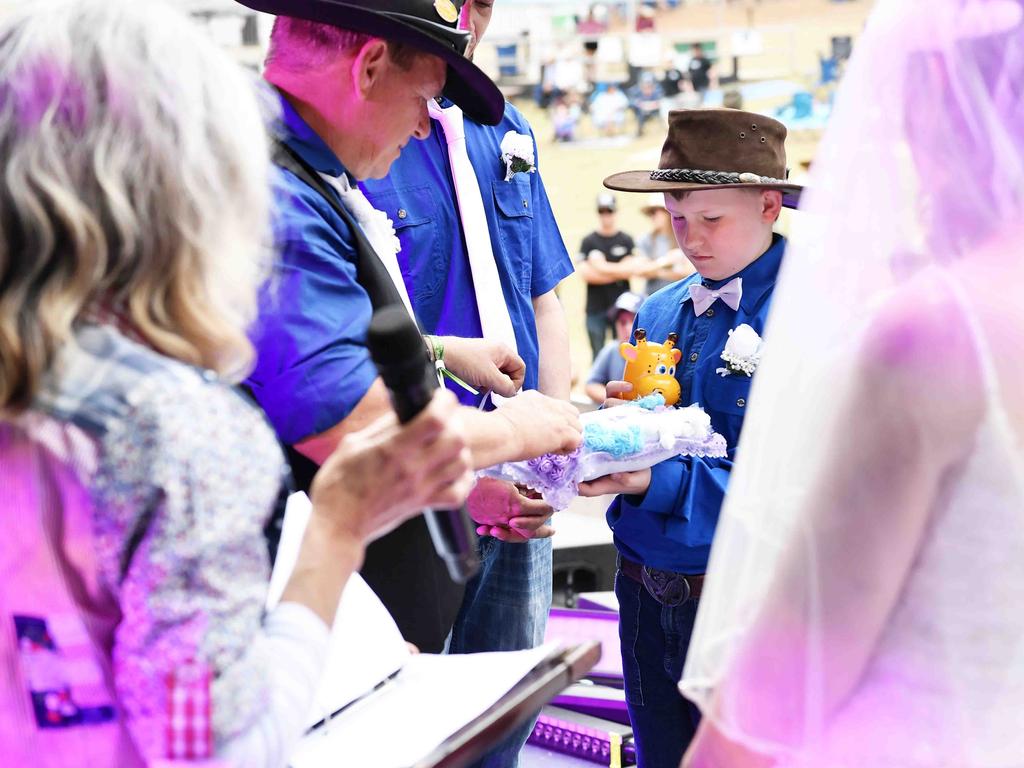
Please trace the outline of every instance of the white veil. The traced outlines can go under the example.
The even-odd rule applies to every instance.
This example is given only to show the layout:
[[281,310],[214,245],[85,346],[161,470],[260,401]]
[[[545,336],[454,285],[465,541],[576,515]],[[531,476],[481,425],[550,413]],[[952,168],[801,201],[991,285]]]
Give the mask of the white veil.
[[[757,372],[736,465],[711,554],[709,574],[680,687],[724,733],[759,751],[796,757],[820,735],[828,717],[830,645],[821,617],[821,583],[835,562],[823,562],[806,505],[842,443],[835,431],[855,383],[854,359],[876,307],[923,267],[948,267],[1009,228],[1024,234],[1024,0],[879,0],[864,33],[858,41],[796,218],[765,334],[767,351]],[[803,587],[785,595],[791,602],[786,631],[799,633],[800,658],[787,690],[762,690],[756,680],[725,685],[779,570],[795,566],[804,571]],[[1024,722],[1024,691],[1017,689],[1015,707],[1005,713],[1007,727]],[[1023,647],[1014,670],[1007,670],[1006,686],[1024,686]],[[787,714],[766,715],[764,709],[776,706]],[[1001,608],[1024,613],[1020,604]]]

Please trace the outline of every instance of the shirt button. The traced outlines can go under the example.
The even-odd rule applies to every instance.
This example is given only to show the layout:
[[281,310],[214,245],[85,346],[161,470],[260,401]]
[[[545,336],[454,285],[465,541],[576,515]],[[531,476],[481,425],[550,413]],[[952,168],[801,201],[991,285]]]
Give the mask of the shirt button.
[[691,354],[689,358],[691,362],[696,362],[698,359],[698,353],[695,352]]
[[739,407],[744,407],[746,403],[745,399],[744,398],[741,398],[737,399],[736,404]]
[[708,309],[706,313],[706,317],[710,318],[714,317],[714,313],[715,314],[713,309]]
[[407,218],[408,214],[406,210],[404,209],[399,209],[398,214],[397,212],[398,218],[403,220]]
[[523,202],[523,206],[524,208],[528,208],[529,207],[529,203],[528,200],[524,199]]

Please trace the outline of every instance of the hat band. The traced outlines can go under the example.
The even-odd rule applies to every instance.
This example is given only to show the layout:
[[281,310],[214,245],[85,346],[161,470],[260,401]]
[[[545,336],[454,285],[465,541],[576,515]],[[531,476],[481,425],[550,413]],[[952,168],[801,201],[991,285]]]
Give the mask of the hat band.
[[655,181],[692,183],[711,185],[742,184],[762,185],[767,184],[786,184],[786,181],[766,176],[750,173],[687,169],[661,169],[650,172],[650,180]]

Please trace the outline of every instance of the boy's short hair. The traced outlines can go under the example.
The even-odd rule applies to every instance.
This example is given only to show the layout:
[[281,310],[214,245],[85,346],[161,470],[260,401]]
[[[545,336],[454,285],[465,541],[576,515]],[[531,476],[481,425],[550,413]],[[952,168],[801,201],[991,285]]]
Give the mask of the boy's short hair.
[[[664,193],[675,200],[680,201],[684,200],[692,194],[707,191],[705,188],[700,190],[674,190]],[[746,194],[755,194],[759,195],[763,192],[769,192],[778,194],[781,196],[782,192],[778,190],[762,188],[763,187],[752,187],[750,188],[732,188]],[[708,189],[714,189],[713,187]]]
[[[715,190],[714,186],[706,189],[672,190],[665,193],[674,199],[680,201],[685,199],[693,193]],[[761,187],[739,188],[733,188],[742,193],[753,194],[759,194],[763,192],[776,192],[782,194],[779,190],[768,189]]]

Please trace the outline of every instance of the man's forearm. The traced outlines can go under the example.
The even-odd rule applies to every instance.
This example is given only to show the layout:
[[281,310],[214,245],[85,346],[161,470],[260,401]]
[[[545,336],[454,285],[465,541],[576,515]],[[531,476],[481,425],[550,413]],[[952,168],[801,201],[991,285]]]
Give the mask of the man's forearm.
[[538,388],[540,392],[552,397],[565,400],[569,399],[571,387],[571,360],[567,324],[562,304],[553,290],[533,299],[539,350],[538,373]]
[[511,456],[518,454],[521,440],[517,434],[511,421],[500,414],[497,410],[487,412],[467,408],[464,417],[466,432],[466,441],[472,453],[474,469],[482,469],[509,460]]
[[[346,434],[360,430],[381,416],[392,411],[392,407],[389,394],[382,380],[378,378],[351,412],[340,422],[322,433],[306,438],[294,446],[296,450],[320,466],[334,450]],[[300,403],[295,407],[302,407]]]
[[[521,452],[522,441],[510,420],[496,411],[486,412],[467,407],[464,410],[465,437],[473,456],[474,468],[479,469],[509,460]],[[386,388],[379,379],[374,386],[346,419],[325,432],[307,439],[294,446],[298,451],[318,464],[322,464],[347,434],[363,427],[392,409]]]

